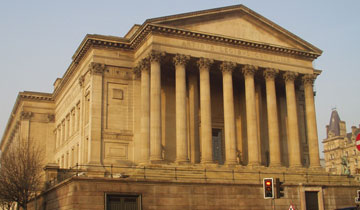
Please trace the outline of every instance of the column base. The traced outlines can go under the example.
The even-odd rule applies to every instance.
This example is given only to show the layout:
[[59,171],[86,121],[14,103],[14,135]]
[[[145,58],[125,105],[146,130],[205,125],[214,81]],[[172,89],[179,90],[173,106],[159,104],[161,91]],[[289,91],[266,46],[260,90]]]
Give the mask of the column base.
[[298,164],[294,165],[290,165],[289,168],[291,169],[292,168],[296,169],[297,168],[303,168],[303,165],[301,164]]
[[161,159],[159,160],[150,160],[150,164],[164,164],[165,162],[165,161]]
[[258,167],[262,165],[258,162],[249,162],[247,166],[254,167]]
[[190,161],[188,160],[177,160],[176,159],[175,164],[180,165],[185,165],[190,164]]
[[240,164],[238,162],[234,160],[235,161],[225,161],[224,165],[230,167],[236,167],[234,166],[238,165]]
[[269,168],[277,168],[284,167],[280,164],[282,163],[272,163],[274,164],[270,163]]
[[214,161],[210,160],[201,160],[200,164],[204,164],[202,165],[207,164],[215,164]]

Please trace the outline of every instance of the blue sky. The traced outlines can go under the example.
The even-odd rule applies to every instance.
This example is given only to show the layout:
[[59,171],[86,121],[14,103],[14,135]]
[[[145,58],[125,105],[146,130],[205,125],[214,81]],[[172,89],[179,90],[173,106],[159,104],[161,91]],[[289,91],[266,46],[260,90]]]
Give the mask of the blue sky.
[[258,13],[269,19],[324,51],[323,55],[315,61],[315,68],[324,70],[315,82],[318,130],[320,142],[325,136],[325,126],[329,123],[331,108],[336,107],[342,120],[346,121],[348,133],[350,126],[360,124],[360,99],[357,86],[360,78],[360,0],[345,0],[341,1],[329,0],[230,0],[184,0],[180,1],[158,0],[119,1],[113,0],[96,1],[90,0],[34,1],[8,1],[2,0],[0,6],[0,38],[1,42],[0,53],[0,94],[2,98],[0,102],[0,136],[3,132],[18,93],[25,90],[31,91],[52,92],[55,79],[62,76],[71,62],[71,58],[75,51],[86,34],[97,34],[123,36],[130,29],[133,24],[142,24],[146,19],[156,17],[238,4],[243,4]]

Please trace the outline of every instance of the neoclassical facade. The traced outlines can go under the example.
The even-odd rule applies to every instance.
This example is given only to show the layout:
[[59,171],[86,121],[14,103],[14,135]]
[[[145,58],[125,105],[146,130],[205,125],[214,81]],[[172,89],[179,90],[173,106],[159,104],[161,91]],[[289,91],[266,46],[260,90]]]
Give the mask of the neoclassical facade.
[[[212,205],[207,196],[214,196],[218,191],[237,192],[245,209],[253,205],[263,209],[270,209],[260,192],[262,187],[261,180],[264,176],[286,178],[288,196],[280,202],[284,207],[296,197],[295,203],[303,209],[307,208],[306,198],[311,191],[318,201],[315,205],[322,209],[342,206],[333,202],[334,198],[323,196],[322,175],[332,182],[320,165],[313,85],[315,78],[322,72],[313,67],[313,61],[322,54],[321,50],[244,6],[238,5],[146,20],[142,25],[134,25],[124,37],[93,35],[86,36],[73,56],[73,61],[62,77],[55,80],[53,93],[23,92],[19,95],[1,142],[2,152],[16,140],[28,139],[41,142],[47,153],[47,181],[59,180],[59,173],[72,174],[76,168],[76,176],[59,183],[43,194],[45,208],[53,209],[63,205],[61,200],[46,201],[47,195],[60,196],[64,186],[80,194],[84,188],[70,187],[94,184],[100,188],[86,194],[94,203],[90,205],[75,203],[68,204],[77,209],[105,209],[117,202],[133,201],[145,209],[174,209],[172,205],[183,204],[186,208],[221,209],[223,205],[238,206],[237,202],[220,201]],[[171,194],[183,190],[190,195],[194,191],[200,193],[195,201],[172,199]],[[341,198],[344,205],[350,202],[351,191],[342,186],[334,191],[345,192]],[[114,173],[127,180],[125,189],[122,180],[114,182]],[[335,177],[338,183],[354,184],[341,177]],[[246,192],[261,200],[254,203],[247,197]],[[161,181],[171,176],[171,180],[165,184]],[[153,171],[154,179],[148,182]],[[218,199],[228,199],[219,194]],[[228,185],[228,173],[232,184]],[[151,200],[155,196],[161,200]],[[124,192],[131,193],[123,197]],[[209,186],[209,191],[202,189]]]
[[324,153],[326,166],[326,170],[331,173],[336,174],[352,175],[359,176],[359,166],[360,154],[356,147],[356,137],[360,132],[360,128],[355,126],[351,126],[351,132],[347,133],[346,130],[346,122],[341,120],[337,110],[335,108],[331,114],[329,125],[326,126],[327,130],[327,138],[323,140],[324,148]]

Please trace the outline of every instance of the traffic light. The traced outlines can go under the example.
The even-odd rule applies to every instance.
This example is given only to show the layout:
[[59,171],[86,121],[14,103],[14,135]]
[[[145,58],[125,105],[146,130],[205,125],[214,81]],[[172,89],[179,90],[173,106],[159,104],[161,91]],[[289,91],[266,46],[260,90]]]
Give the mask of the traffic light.
[[276,178],[275,181],[276,197],[277,198],[279,198],[284,197],[284,189],[283,182],[281,182],[279,178]]
[[275,198],[274,197],[274,187],[273,178],[265,178],[264,177],[263,182],[264,198],[267,199]]

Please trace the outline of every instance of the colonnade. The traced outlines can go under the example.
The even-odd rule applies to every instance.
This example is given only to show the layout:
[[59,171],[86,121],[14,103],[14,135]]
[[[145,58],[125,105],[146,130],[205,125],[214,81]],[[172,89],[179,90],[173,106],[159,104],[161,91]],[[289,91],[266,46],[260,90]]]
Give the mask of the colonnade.
[[[146,163],[162,162],[161,132],[161,53],[152,50],[147,58],[141,60],[138,66],[141,72],[141,162]],[[295,72],[278,70],[268,68],[263,71],[266,87],[266,100],[267,104],[270,166],[275,167],[281,166],[280,142],[275,76],[282,76],[285,83],[287,114],[287,127],[289,162],[289,167],[301,167],[299,131],[295,92],[295,79],[300,76]],[[177,54],[173,58],[175,69],[176,126],[176,163],[189,163],[188,150],[186,91],[186,65],[191,57]],[[210,70],[213,60],[205,58],[198,58],[197,63],[199,72],[200,102],[200,115],[201,127],[200,131],[201,141],[201,163],[206,164],[213,163],[212,130],[210,80]],[[225,165],[238,165],[237,156],[233,85],[233,72],[237,66],[236,63],[224,61],[219,66],[222,73],[224,115],[225,149]],[[245,84],[245,96],[248,148],[248,165],[257,166],[261,164],[259,153],[258,129],[256,112],[255,83],[254,77],[259,68],[251,65],[241,65],[241,70],[244,76]],[[315,77],[311,74],[301,75],[304,86],[307,133],[309,145],[310,167],[320,167],[313,89],[312,85]]]

